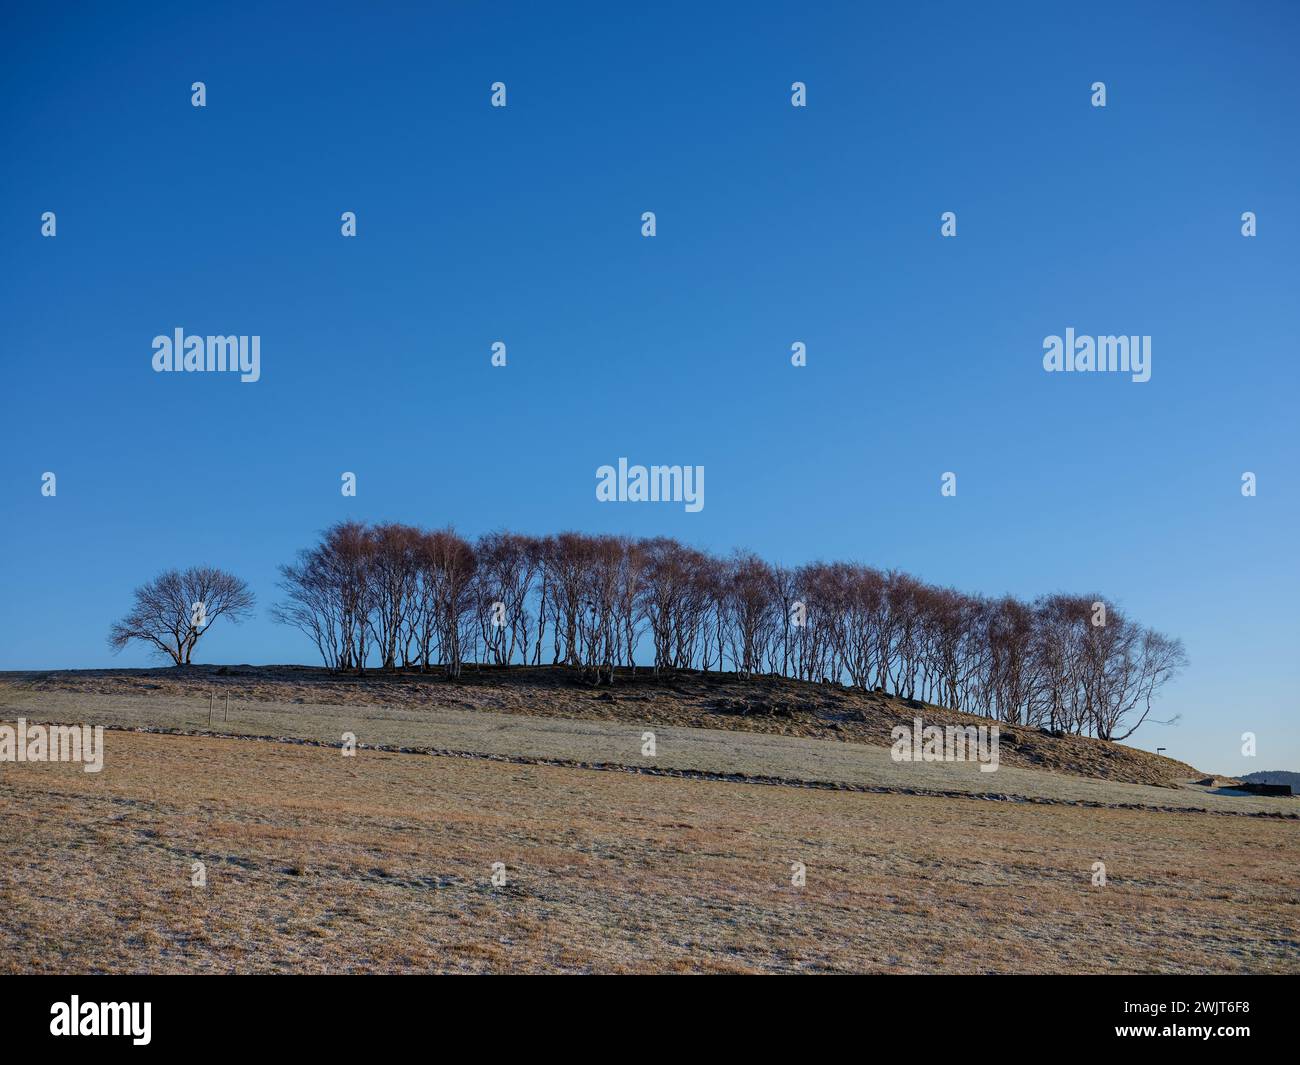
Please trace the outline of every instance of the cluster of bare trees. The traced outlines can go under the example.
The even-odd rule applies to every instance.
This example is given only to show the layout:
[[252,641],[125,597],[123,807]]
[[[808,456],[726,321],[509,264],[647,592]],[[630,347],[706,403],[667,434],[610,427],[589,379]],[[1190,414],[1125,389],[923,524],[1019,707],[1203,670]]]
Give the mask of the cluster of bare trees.
[[271,610],[276,620],[296,626],[312,639],[328,668],[360,671],[373,662],[386,669],[441,666],[450,677],[460,675],[465,649],[473,644],[472,616],[480,584],[476,579],[478,560],[472,546],[449,530],[431,532],[396,524],[373,526],[347,521],[330,528],[316,547],[303,551],[296,563],[281,567],[281,585],[287,596]]
[[440,668],[454,678],[467,662],[574,665],[599,682],[613,683],[615,667],[632,667],[641,653],[655,671],[732,669],[742,675],[773,674],[882,690],[1020,723],[1123,740],[1148,718],[1156,692],[1186,663],[1181,643],[1134,623],[1100,596],[1050,595],[1029,603],[1012,598],[988,599],[926,584],[906,574],[847,563],[816,563],[788,570],[743,552],[722,560],[663,537],[645,540],[567,533],[543,537],[494,532],[472,544],[452,531],[348,522],[334,526],[293,564],[281,567],[284,601],[274,608],[276,618],[304,630],[333,670]]

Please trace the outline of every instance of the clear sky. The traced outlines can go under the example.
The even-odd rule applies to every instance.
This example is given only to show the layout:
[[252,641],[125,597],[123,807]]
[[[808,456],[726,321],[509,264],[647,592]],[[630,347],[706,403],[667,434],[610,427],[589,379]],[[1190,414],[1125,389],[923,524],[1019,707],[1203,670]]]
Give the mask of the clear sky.
[[[278,565],[343,516],[485,530],[664,533],[719,552],[745,546],[778,563],[851,558],[979,593],[1104,592],[1141,621],[1185,640],[1191,665],[1156,711],[1180,724],[1145,728],[1134,741],[1220,772],[1299,768],[1296,362],[1300,323],[1300,6],[1293,4],[512,4],[469,1],[414,5],[35,5],[7,11],[0,47],[0,307],[4,368],[0,402],[0,669],[148,665],[143,649],[110,656],[105,635],[137,584],[167,567],[212,563],[245,577],[260,597],[255,621],[212,629],[197,657],[222,662],[313,661],[306,639],[269,621]],[[619,459],[706,467],[706,508],[597,503],[594,470]],[[152,338],[175,330],[261,336],[261,378],[152,372]],[[1152,379],[1043,372],[1043,339],[1066,331],[1152,336]],[[340,236],[341,212],[357,212],[358,237]],[[1242,732],[1258,734],[1258,757],[1240,757]],[[940,237],[942,212],[957,213],[957,237]],[[356,498],[340,495],[341,472],[358,474]],[[958,496],[940,497],[943,472],[958,474]],[[791,107],[792,82],[807,83],[807,107]],[[494,81],[507,84],[507,107],[489,106]],[[789,365],[793,342],[807,344],[808,366]],[[1241,236],[1242,212],[1256,212],[1258,236]],[[488,363],[496,340],[508,345],[505,369]],[[191,107],[192,82],[206,83],[207,107]],[[641,237],[642,212],[656,212],[657,236]],[[1242,497],[1242,472],[1257,474],[1258,496]],[[44,211],[57,214],[57,237],[41,237]],[[1106,83],[1107,107],[1091,106],[1093,81]],[[57,473],[57,496],[41,496],[43,472]]]

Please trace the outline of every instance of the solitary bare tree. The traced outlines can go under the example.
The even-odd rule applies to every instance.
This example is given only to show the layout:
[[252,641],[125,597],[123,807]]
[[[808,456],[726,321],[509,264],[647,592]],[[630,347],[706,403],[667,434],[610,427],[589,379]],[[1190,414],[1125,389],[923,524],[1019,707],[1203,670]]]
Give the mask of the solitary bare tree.
[[151,645],[156,654],[169,656],[176,665],[189,665],[195,645],[217,619],[225,615],[238,624],[250,615],[256,599],[244,581],[222,570],[207,566],[190,568],[183,572],[171,569],[136,589],[132,611],[112,626],[109,636],[109,646],[116,654],[134,640]]

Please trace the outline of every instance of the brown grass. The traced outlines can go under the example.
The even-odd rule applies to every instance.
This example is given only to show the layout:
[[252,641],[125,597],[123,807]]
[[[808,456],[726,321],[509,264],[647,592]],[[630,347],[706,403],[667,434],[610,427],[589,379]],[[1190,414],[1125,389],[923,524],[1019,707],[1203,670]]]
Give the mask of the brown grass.
[[[105,770],[91,775],[72,765],[0,765],[0,970],[14,972],[652,971],[1107,972],[1300,972],[1297,828],[1295,822],[800,790],[364,751],[349,759],[336,750],[247,741],[110,732]],[[190,886],[190,863],[206,862],[207,888]],[[507,886],[492,887],[489,867],[499,860],[507,865]],[[1104,860],[1110,882],[1092,887],[1090,866]],[[807,886],[790,885],[790,864],[806,864]]]

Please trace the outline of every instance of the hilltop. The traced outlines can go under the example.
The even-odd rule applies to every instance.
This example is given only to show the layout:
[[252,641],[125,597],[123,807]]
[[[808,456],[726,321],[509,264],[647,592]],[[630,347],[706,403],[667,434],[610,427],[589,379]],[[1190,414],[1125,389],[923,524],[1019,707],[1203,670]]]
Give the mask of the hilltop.
[[1004,723],[888,694],[769,676],[742,678],[733,673],[688,671],[657,677],[648,669],[616,670],[614,685],[596,687],[585,681],[580,671],[561,666],[468,667],[454,682],[435,674],[372,671],[360,676],[335,674],[320,668],[288,665],[197,667],[0,673],[0,685],[21,691],[206,700],[209,694],[241,702],[471,710],[543,717],[741,731],[889,747],[891,729],[920,717],[925,725],[1000,725],[1000,761],[1006,765],[1113,782],[1172,787],[1205,775],[1186,763],[1113,742]]

